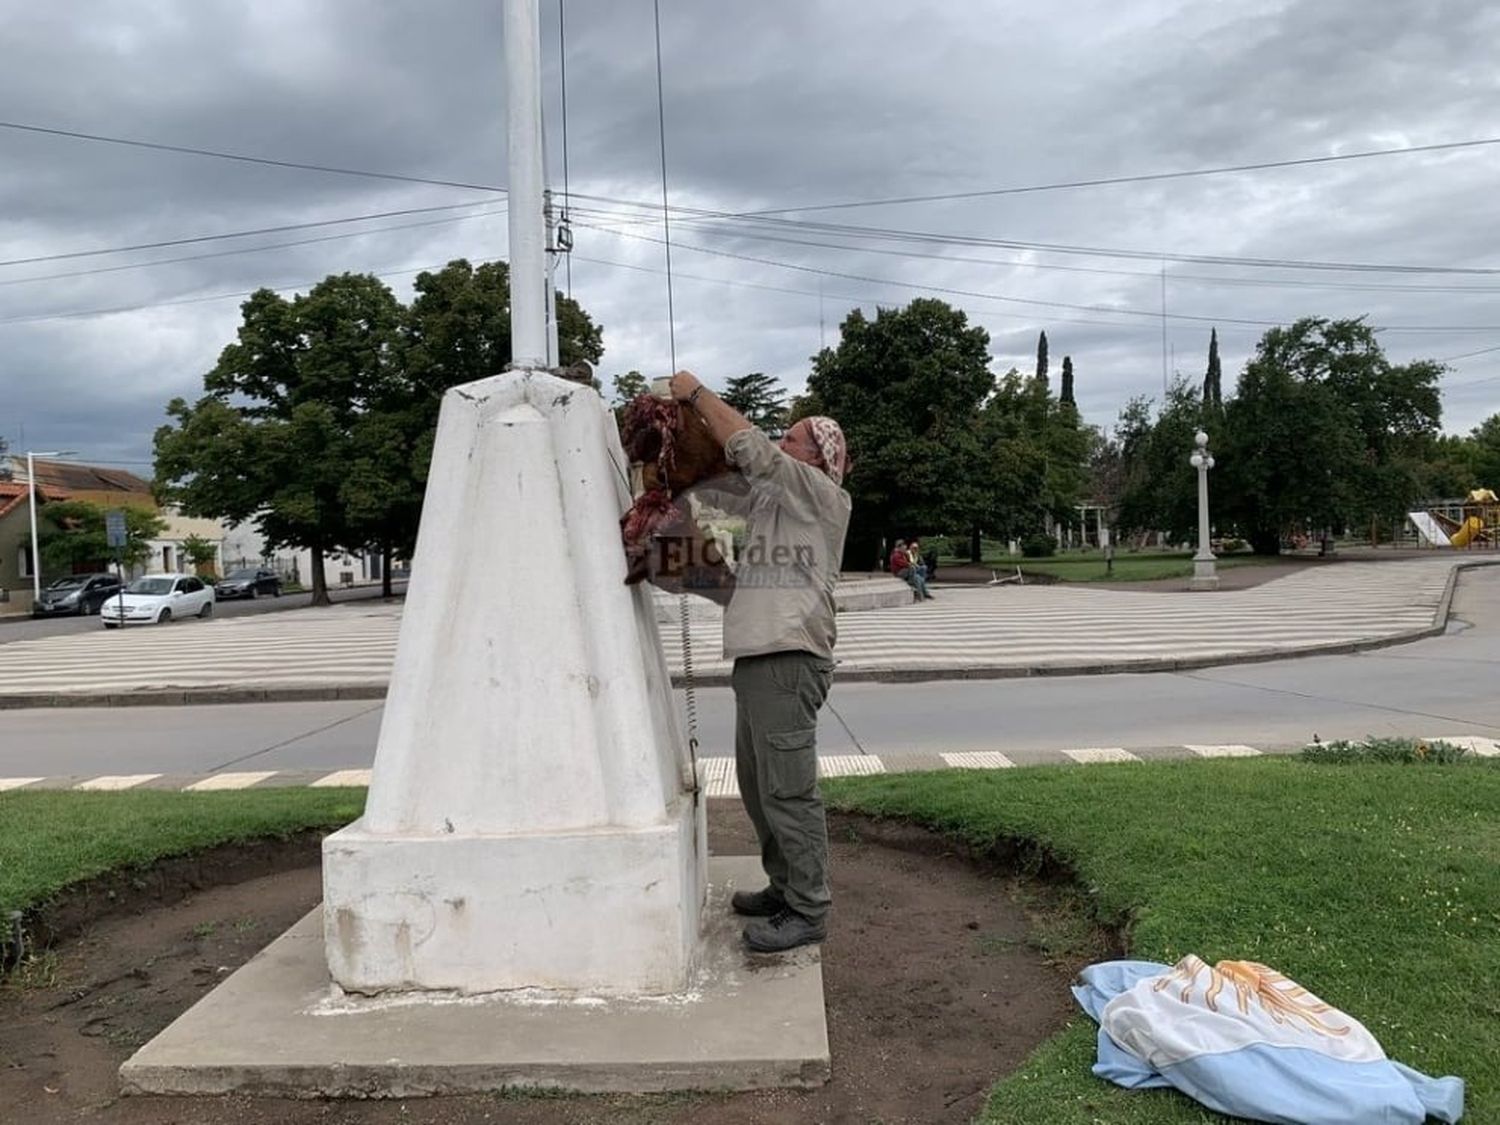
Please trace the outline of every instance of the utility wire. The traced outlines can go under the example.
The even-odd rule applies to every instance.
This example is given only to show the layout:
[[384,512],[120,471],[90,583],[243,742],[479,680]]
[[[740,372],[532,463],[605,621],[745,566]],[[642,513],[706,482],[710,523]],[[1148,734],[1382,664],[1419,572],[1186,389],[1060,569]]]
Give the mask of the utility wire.
[[252,164],[357,177],[494,192],[505,192],[501,186],[286,160],[189,146],[154,142],[15,122],[0,121],[0,128],[23,132],[151,150],[206,157]]
[[360,237],[367,235],[442,225],[506,213],[506,207],[502,206],[492,210],[413,223],[398,224],[312,238],[196,254],[104,267],[100,267],[27,277],[0,280],[0,287],[64,279],[248,254],[272,250],[298,247]]
[[[842,271],[831,270],[679,242],[675,244],[680,249],[785,269],[867,283],[886,285],[1047,308],[1056,308],[1097,313],[1159,318],[1163,315],[1159,310],[1151,310],[1079,304],[1010,296],[956,288],[895,281]],[[1235,317],[1166,313],[1167,319],[1217,324],[1234,324],[1258,327],[1278,327],[1286,322]],[[1433,332],[1500,331],[1497,325],[1473,326],[1385,326],[1383,332]],[[662,241],[646,235],[593,227],[617,237],[658,243]]]
[[794,213],[973,199],[1135,183],[1152,182],[1336,163],[1382,157],[1474,148],[1500,144],[1500,136],[1460,141],[1398,147],[1316,157],[1306,157],[1186,170],[1084,179],[969,191],[792,206],[741,212],[743,216],[767,216]]
[[287,232],[411,215],[455,210],[483,205],[487,201],[472,201],[467,203],[400,209],[354,216],[289,224],[120,246],[33,256],[0,261],[0,267],[38,263],[203,243],[226,239]]

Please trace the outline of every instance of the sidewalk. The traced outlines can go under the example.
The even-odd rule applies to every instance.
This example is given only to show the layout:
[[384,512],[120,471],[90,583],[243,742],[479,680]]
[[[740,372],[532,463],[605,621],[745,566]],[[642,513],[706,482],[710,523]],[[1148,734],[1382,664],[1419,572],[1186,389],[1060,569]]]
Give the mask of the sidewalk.
[[[1442,631],[1456,575],[1467,559],[1448,557],[1401,564],[1357,563],[1306,570],[1253,588],[1208,594],[1143,593],[1062,586],[939,588],[936,601],[840,614],[839,679],[946,679],[1168,670],[1380,647]],[[366,604],[243,618],[13,642],[0,650],[0,707],[356,698],[383,696],[394,654],[402,606]],[[719,611],[699,600],[690,616],[695,677],[699,684],[725,683],[729,669],[721,654]],[[683,660],[676,623],[659,628],[669,667],[679,674]]]

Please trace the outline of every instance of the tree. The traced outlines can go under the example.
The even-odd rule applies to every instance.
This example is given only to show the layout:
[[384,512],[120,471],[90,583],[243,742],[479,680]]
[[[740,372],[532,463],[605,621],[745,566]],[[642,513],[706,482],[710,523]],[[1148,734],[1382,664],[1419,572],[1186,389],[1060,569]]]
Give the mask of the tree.
[[1044,389],[1048,386],[1048,343],[1045,331],[1040,332],[1038,343],[1035,378]]
[[880,309],[872,321],[857,309],[844,320],[838,347],[821,350],[815,357],[807,388],[820,410],[840,421],[849,442],[854,468],[844,483],[855,499],[846,557],[865,567],[879,555],[882,540],[892,536],[971,525],[982,506],[981,468],[984,454],[975,425],[976,414],[995,382],[988,368],[988,333],[969,324],[963,312],[935,299],[918,299],[901,309]]
[[1073,365],[1070,355],[1065,355],[1063,359],[1060,402],[1076,406]]
[[1222,392],[1222,372],[1219,353],[1216,328],[1212,328],[1202,399],[1205,411],[1221,412],[1223,407]]
[[184,538],[181,545],[183,553],[194,567],[195,572],[203,574],[206,568],[212,578],[212,568],[217,558],[218,552],[214,543],[195,534]]
[[614,376],[612,381],[613,403],[616,407],[622,407],[641,394],[649,393],[650,385],[645,376],[638,371],[632,370],[623,374]]
[[123,549],[109,547],[106,526],[106,509],[85,500],[50,501],[39,509],[38,543],[42,563],[46,571],[71,573],[81,569],[102,570],[119,554],[127,565],[140,563],[152,554],[151,542],[166,528],[165,521],[155,512],[145,507],[127,506],[122,508],[126,524],[126,543]]
[[725,389],[718,397],[737,410],[754,425],[774,437],[780,436],[787,424],[787,394],[779,380],[760,372],[753,373],[729,379]]
[[1360,320],[1304,318],[1287,327],[1267,330],[1240,379],[1235,397],[1226,405],[1220,511],[1237,522],[1257,553],[1277,553],[1281,539],[1293,531],[1335,531],[1382,518],[1398,519],[1421,492],[1421,455],[1436,434],[1441,409],[1437,384],[1443,366],[1427,359],[1394,366],[1384,355],[1373,329]]
[[1470,439],[1472,443],[1472,476],[1471,487],[1484,487],[1500,492],[1500,413],[1491,416],[1473,430]]
[[228,345],[204,380],[206,395],[191,406],[179,397],[167,406],[172,423],[159,428],[155,437],[158,493],[174,498],[187,514],[254,522],[270,547],[289,545],[310,550],[314,604],[329,604],[322,559],[329,550],[364,548],[363,532],[371,525],[356,516],[362,509],[383,511],[392,497],[366,493],[373,482],[348,470],[359,452],[354,438],[363,416],[396,400],[401,374],[395,356],[402,309],[388,288],[373,275],[333,275],[289,301],[264,288],[244,303],[236,342]]
[[1180,380],[1172,386],[1153,420],[1150,414],[1150,401],[1142,397],[1131,401],[1121,415],[1115,432],[1120,449],[1121,483],[1117,524],[1124,533],[1166,532],[1173,540],[1191,540],[1197,525],[1196,480],[1188,461],[1203,412],[1198,390]]

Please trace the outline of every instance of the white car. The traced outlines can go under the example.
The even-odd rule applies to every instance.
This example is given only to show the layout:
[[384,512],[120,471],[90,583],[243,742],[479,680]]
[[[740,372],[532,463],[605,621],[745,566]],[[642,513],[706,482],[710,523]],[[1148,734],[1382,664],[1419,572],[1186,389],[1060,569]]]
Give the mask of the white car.
[[104,627],[112,629],[127,624],[158,624],[195,615],[201,618],[211,617],[215,602],[214,588],[195,576],[179,574],[155,574],[134,579],[125,589],[122,595],[111,596],[101,607],[100,614]]

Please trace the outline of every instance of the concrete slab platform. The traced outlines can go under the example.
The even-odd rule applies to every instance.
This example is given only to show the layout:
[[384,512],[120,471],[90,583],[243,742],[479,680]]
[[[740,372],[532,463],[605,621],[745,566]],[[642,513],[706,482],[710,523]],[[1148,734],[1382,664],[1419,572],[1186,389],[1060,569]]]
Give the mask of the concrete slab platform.
[[813,1087],[828,1081],[830,1066],[819,950],[814,948],[772,958],[745,952],[728,901],[733,889],[756,889],[765,882],[756,857],[714,857],[709,860],[710,890],[702,960],[691,990],[681,995],[608,1001],[527,990],[472,996],[432,994],[366,998],[342,994],[331,982],[324,956],[321,908],[310,913],[124,1063],[119,1071],[124,1093],[382,1098],[478,1092],[520,1087],[602,1092]]

